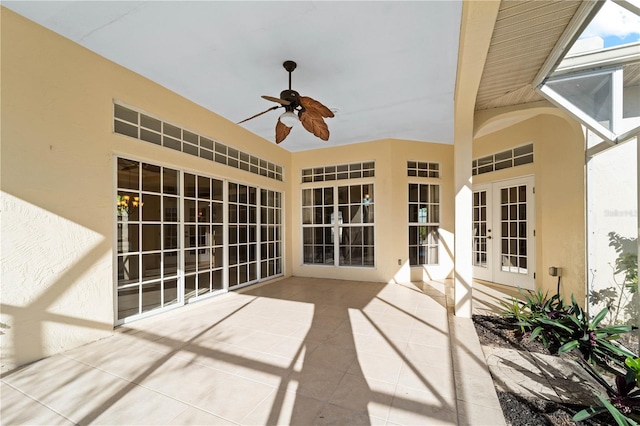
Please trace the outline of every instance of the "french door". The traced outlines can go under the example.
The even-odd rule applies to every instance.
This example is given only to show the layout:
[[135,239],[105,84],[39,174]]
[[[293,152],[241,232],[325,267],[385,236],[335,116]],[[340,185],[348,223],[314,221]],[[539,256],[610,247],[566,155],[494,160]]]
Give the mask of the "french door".
[[475,186],[473,192],[473,272],[474,278],[507,285],[529,289],[535,289],[534,228],[534,177],[525,177]]
[[118,157],[117,162],[116,229],[115,277],[117,296],[117,324],[177,307],[189,302],[258,282],[282,274],[282,196],[279,192],[190,173],[176,169]]

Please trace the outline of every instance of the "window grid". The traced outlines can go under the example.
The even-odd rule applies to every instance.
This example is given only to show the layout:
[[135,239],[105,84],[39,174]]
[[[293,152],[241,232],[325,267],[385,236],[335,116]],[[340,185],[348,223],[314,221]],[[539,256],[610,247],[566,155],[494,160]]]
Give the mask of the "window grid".
[[407,161],[407,173],[409,177],[417,177],[436,178],[440,178],[440,167],[439,163],[428,162],[412,161]]
[[501,267],[502,271],[517,273],[526,275],[528,271],[527,238],[527,185],[520,185],[501,189],[500,193],[501,223]]
[[302,194],[303,241],[303,263],[308,264],[325,264],[334,265],[334,227],[333,223],[335,215],[334,212],[334,187],[325,187],[323,188],[303,189]]
[[279,165],[251,155],[221,143],[179,127],[118,104],[114,104],[114,132],[120,134],[196,156],[208,160],[280,181],[283,181],[283,167]]
[[472,171],[473,175],[477,175],[513,167],[526,164],[533,163],[533,144],[529,144],[473,160],[472,167]]
[[228,204],[229,218],[229,243],[228,247],[229,259],[229,288],[258,280],[258,263],[257,254],[258,247],[257,234],[258,230],[257,205],[258,189],[251,186],[228,182],[229,200]]
[[179,177],[177,170],[119,158],[117,164],[118,176],[116,208],[117,214],[118,318],[141,314],[154,309],[168,306],[178,302],[178,268],[179,258],[178,231],[180,214],[178,185]]
[[338,186],[338,220],[342,219],[343,223],[341,228],[339,262],[340,266],[355,266],[374,267],[374,205],[373,184]]
[[[117,158],[117,189],[115,214],[117,219],[115,260],[118,322],[216,292],[225,288],[225,267],[229,272],[231,285],[238,285],[282,274],[282,195],[278,192],[258,189],[239,184],[231,184],[231,190],[227,186],[227,181],[205,177],[169,168],[122,158]],[[224,259],[225,242],[224,237],[225,227],[232,229],[236,259],[232,265]],[[258,265],[263,259],[259,258],[257,230],[264,229],[266,255],[262,274],[258,276]],[[258,217],[258,194],[260,190],[262,199],[264,223]],[[226,219],[227,215],[235,218],[233,223]],[[247,253],[247,261],[240,262]]]
[[223,219],[224,201],[223,192],[223,181],[184,172],[184,211],[185,215],[184,226],[185,272],[185,300],[205,295],[223,289],[223,230],[224,224]]
[[303,169],[302,170],[302,183],[313,182],[317,182],[341,180],[362,178],[375,177],[375,161],[366,162],[316,167]]
[[[303,264],[320,264],[346,266],[373,267],[375,263],[374,214],[374,189],[373,184],[364,184],[360,185],[351,185],[303,189],[302,194],[303,242]],[[337,241],[334,235],[338,235]]]
[[440,186],[437,184],[424,184],[410,183],[408,187],[408,210],[409,256],[410,266],[429,265],[439,264],[439,239],[440,199]]
[[487,211],[487,191],[484,190],[473,192],[473,265],[479,267],[487,268],[488,256],[487,252],[488,246],[488,242]]
[[282,273],[282,234],[281,230],[282,218],[282,209],[281,194],[278,192],[262,189],[260,199],[260,260],[261,278],[277,276]]

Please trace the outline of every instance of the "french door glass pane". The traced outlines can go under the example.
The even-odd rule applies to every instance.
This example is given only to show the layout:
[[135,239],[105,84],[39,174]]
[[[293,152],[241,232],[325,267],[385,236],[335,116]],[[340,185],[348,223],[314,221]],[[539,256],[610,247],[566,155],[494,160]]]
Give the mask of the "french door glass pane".
[[135,286],[118,290],[118,318],[124,318],[130,316],[137,315],[139,312],[139,286]]
[[164,282],[164,306],[175,304],[178,302],[178,279],[171,279],[173,280],[168,280]]
[[118,161],[118,187],[125,189],[129,189],[136,190],[139,188],[139,163],[135,161],[119,158]]
[[162,296],[161,292],[162,286],[160,282],[157,282],[149,284],[142,284],[142,307],[141,312],[147,312],[162,306]]
[[118,223],[117,229],[118,247],[118,253],[138,252],[139,248],[139,225],[137,224]]
[[142,164],[142,187],[143,191],[158,193],[161,192],[161,167],[149,164]]
[[523,274],[528,274],[527,263],[527,211],[526,204],[527,200],[526,189],[526,185],[520,185],[507,188],[502,188],[500,192],[501,216],[501,229],[502,233],[501,244],[501,271]]
[[[181,286],[184,286],[185,300],[226,288],[223,281],[225,264],[223,253],[228,249],[229,263],[229,284],[238,285],[282,273],[281,226],[281,193],[233,183],[150,164],[119,158],[117,162],[117,196],[115,203],[118,223],[116,235],[117,247],[118,320],[159,309],[171,304],[180,303]],[[229,233],[229,246],[224,246],[225,226]],[[258,263],[262,259],[267,267],[258,272]],[[229,194],[228,205],[224,199],[225,187]],[[333,195],[321,193],[320,201]],[[265,250],[258,251],[259,243]],[[225,215],[230,219],[225,224]]]

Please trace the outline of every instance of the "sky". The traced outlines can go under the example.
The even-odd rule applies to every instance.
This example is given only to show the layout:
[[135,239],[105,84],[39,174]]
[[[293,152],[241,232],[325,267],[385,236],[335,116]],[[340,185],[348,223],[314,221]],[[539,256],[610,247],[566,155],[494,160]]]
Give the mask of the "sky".
[[[590,25],[588,26],[580,37],[581,39],[599,36],[603,38],[605,48],[640,41],[640,17],[632,13],[626,9],[616,4],[611,1],[607,1],[603,6]],[[630,2],[637,6],[640,2],[636,0]]]

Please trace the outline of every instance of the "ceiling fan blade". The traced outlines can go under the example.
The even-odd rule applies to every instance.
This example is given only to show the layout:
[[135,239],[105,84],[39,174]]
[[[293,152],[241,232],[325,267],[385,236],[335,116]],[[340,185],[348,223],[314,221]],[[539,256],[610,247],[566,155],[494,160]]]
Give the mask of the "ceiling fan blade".
[[263,99],[279,103],[285,106],[289,106],[291,103],[291,102],[280,98],[263,95],[264,96],[261,96]]
[[329,130],[327,125],[324,121],[321,115],[306,110],[299,112],[299,117],[302,124],[304,128],[319,138],[327,142],[329,138]]
[[266,113],[273,110],[280,108],[282,106],[274,106],[264,111],[254,115],[248,118],[237,123],[235,124],[240,124],[242,123],[250,120]]
[[307,110],[313,111],[320,115],[320,116],[330,118],[334,117],[333,112],[328,108],[319,102],[309,97],[301,96],[300,95],[299,100],[300,104]]
[[277,122],[275,130],[276,138],[276,143],[278,144],[280,143],[287,137],[291,130],[291,127],[289,127],[284,124],[278,119]]

